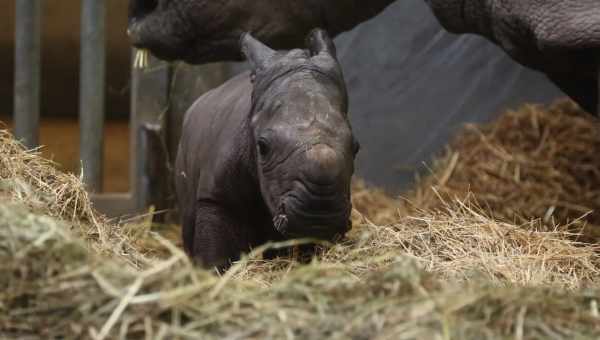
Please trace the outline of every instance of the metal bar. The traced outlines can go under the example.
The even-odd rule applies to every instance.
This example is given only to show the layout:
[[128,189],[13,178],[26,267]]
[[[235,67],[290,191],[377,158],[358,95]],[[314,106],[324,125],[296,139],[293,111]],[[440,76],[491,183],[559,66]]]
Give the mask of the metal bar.
[[[146,209],[150,205],[162,205],[162,202],[153,202],[159,195],[164,195],[163,190],[166,184],[160,182],[170,180],[170,174],[166,173],[158,175],[154,172],[150,175],[148,171],[149,162],[154,162],[158,159],[165,159],[167,155],[148,155],[154,152],[165,152],[156,147],[158,135],[157,131],[160,130],[160,135],[165,131],[161,128],[154,128],[152,135],[144,135],[151,132],[150,126],[159,127],[164,127],[169,107],[169,93],[172,75],[172,69],[169,64],[150,55],[147,68],[139,69],[133,69],[132,74],[131,101],[131,157],[132,161],[131,168],[131,190],[139,211]],[[135,49],[131,57],[135,57]],[[149,175],[158,178],[148,178]],[[164,170],[168,170],[167,165]]]
[[15,32],[15,69],[14,102],[15,136],[23,142],[26,147],[32,148],[38,146],[39,142],[40,93],[40,81],[41,75],[40,71],[41,53],[40,25],[41,19],[41,0],[17,0],[15,15],[16,19]]
[[[138,146],[138,142],[139,140],[137,132],[138,122],[138,103],[142,94],[140,90],[141,82],[141,72],[136,67],[132,67],[131,74],[130,105],[130,119],[129,123],[130,139],[130,166],[129,185],[132,198],[135,203],[135,208],[138,209],[139,207],[138,199],[139,195],[139,182],[137,178],[138,172],[137,158]],[[133,47],[132,50],[131,59],[133,65],[136,58],[137,50]]]
[[[163,139],[163,129],[159,124],[144,123],[131,130],[136,139],[136,158],[138,162],[135,167],[136,175],[132,180],[136,189],[133,193],[121,194],[112,194],[106,193],[92,196],[94,204],[99,211],[112,216],[122,216],[128,214],[142,213],[144,209],[152,205],[159,211],[168,210],[168,198],[169,190],[168,185],[169,173],[166,145]],[[154,217],[159,222],[164,222],[164,215],[160,214]]]
[[[146,155],[142,155],[144,140],[144,136],[141,132],[145,123],[155,123],[159,122],[156,111],[164,105],[160,99],[165,94],[163,90],[155,90],[155,86],[160,87],[160,77],[156,77],[154,70],[133,68],[131,72],[130,113],[130,167],[129,194],[96,193],[91,195],[94,204],[99,211],[112,217],[117,217],[129,214],[141,213],[142,209],[146,208],[149,188],[148,183],[144,180]],[[132,63],[136,56],[136,50],[132,49],[131,59]]]
[[82,0],[81,28],[80,95],[79,111],[80,117],[80,156],[83,168],[83,178],[88,190],[92,192],[98,192],[102,190],[103,176],[103,145],[105,87],[105,24],[106,8],[105,1],[93,0]]
[[[137,181],[139,190],[137,199],[139,207],[146,208],[152,205],[158,211],[163,211],[169,209],[169,183],[172,176],[169,173],[169,162],[167,154],[167,147],[164,138],[163,126],[156,124],[146,123],[138,128],[138,152],[141,158]],[[165,218],[164,214],[155,215],[155,222],[164,222]]]
[[[164,129],[166,117],[169,110],[169,92],[172,74],[171,65],[150,56],[148,67],[141,69],[133,69],[131,77],[130,150],[131,159],[130,168],[130,192],[126,194],[92,194],[93,203],[99,211],[113,217],[142,213],[152,204],[159,211],[168,208],[170,196],[169,182],[172,177],[169,173],[168,153],[164,136]],[[134,60],[136,51],[132,49],[132,61]],[[154,217],[159,220],[165,217],[160,215]]]

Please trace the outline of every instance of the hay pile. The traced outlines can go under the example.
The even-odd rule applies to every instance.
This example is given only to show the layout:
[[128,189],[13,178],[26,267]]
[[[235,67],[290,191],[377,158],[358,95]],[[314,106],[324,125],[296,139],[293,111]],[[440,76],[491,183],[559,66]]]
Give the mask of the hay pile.
[[469,125],[451,144],[445,154],[435,164],[433,174],[425,179],[410,197],[414,205],[422,209],[439,206],[440,202],[437,195],[452,199],[456,198],[463,199],[469,194],[495,218],[510,222],[525,223],[533,219],[541,219],[549,226],[570,224],[577,229],[585,228],[584,232],[592,241],[600,237],[600,126],[598,119],[586,113],[570,101],[563,100],[549,107],[527,105],[518,110],[506,112],[495,122],[482,126]]
[[68,221],[73,231],[86,240],[98,252],[109,253],[119,257],[133,265],[140,266],[144,261],[144,257],[135,248],[130,246],[135,238],[128,226],[115,227],[105,218],[94,212],[90,200],[82,182],[77,176],[59,171],[53,162],[41,157],[39,150],[25,150],[22,144],[18,143],[8,131],[0,128],[0,198],[8,199],[22,203],[35,212],[41,215],[46,215]]
[[[222,276],[193,268],[184,254],[163,235],[175,235],[170,228],[143,223],[115,224],[95,214],[77,178],[59,173],[34,153],[25,152],[5,131],[0,136],[0,158],[2,189],[0,196],[0,273],[0,312],[0,338],[65,338],[122,339],[140,338],[267,339],[271,338],[476,339],[597,338],[600,334],[600,314],[598,309],[600,269],[597,245],[578,242],[570,227],[527,220],[518,224],[492,218],[471,199],[430,199],[431,209],[412,209],[409,216],[402,204],[358,182],[354,188],[353,230],[341,244],[320,247],[317,258],[303,266],[290,257],[263,262],[261,254],[268,247],[279,247],[299,243],[268,245],[255,250]],[[457,175],[457,160],[452,175]]]
[[121,266],[112,260],[99,257],[69,233],[66,226],[50,218],[33,215],[22,207],[4,203],[0,206],[0,257],[3,272],[12,274],[0,276],[0,284],[6,288],[0,294],[0,335],[4,338],[54,338],[129,339],[140,338],[163,339],[278,339],[283,338],[322,339],[368,338],[373,339],[476,339],[487,338],[500,339],[514,336],[518,339],[550,338],[565,339],[597,337],[600,333],[597,300],[599,291],[594,289],[571,292],[539,287],[497,287],[483,279],[461,284],[447,282],[419,268],[405,256],[358,260],[353,258],[343,262],[315,262],[302,267],[287,263],[267,288],[254,280],[241,280],[237,276],[253,263],[247,261],[234,269],[233,276],[218,277],[205,271],[194,270],[178,250],[173,248],[173,256],[144,271]]
[[26,153],[20,144],[14,141],[12,135],[5,129],[0,129],[0,180],[2,193],[10,195],[14,199],[25,203],[32,208],[51,216],[58,217],[76,222],[89,222],[93,225],[99,224],[90,206],[88,196],[81,181],[75,176],[63,173],[55,169],[52,162],[41,157],[36,149]]

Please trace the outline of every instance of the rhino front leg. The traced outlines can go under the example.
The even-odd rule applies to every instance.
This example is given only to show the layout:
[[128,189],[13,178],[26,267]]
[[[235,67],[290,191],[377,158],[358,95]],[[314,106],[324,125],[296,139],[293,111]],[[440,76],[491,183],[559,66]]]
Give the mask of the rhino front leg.
[[233,261],[238,260],[243,252],[247,252],[250,249],[251,243],[247,233],[247,228],[225,208],[217,203],[207,202],[200,202],[197,207],[193,232],[190,232],[189,227],[184,226],[184,237],[193,237],[190,254],[194,262],[201,266],[209,268],[215,268],[220,271],[224,271],[228,269]]

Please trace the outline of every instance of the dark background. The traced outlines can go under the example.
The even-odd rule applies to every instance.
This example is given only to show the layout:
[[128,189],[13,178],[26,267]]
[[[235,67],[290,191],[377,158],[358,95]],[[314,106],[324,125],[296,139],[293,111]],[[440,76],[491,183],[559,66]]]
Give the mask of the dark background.
[[[385,187],[388,191],[396,192],[407,187],[413,181],[415,172],[424,170],[423,162],[427,162],[447,143],[450,136],[466,122],[488,122],[503,111],[528,102],[547,103],[563,95],[542,75],[519,66],[492,44],[478,37],[469,35],[456,36],[443,31],[422,0],[402,0],[390,6],[384,13],[335,39],[350,93],[352,125],[362,146],[357,162],[357,174],[373,184]],[[44,1],[42,75],[42,111],[43,123],[58,118],[72,122],[64,127],[55,127],[52,133],[62,136],[77,132],[80,1],[76,0]],[[107,118],[125,125],[129,112],[129,93],[130,51],[126,34],[127,0],[109,0],[107,18]],[[12,111],[14,34],[14,0],[0,2],[0,92],[0,120],[8,120]],[[219,65],[218,78],[206,71],[217,66],[212,65],[197,67],[186,66],[178,68],[178,84],[174,88],[183,93],[172,107],[180,113],[209,87],[244,69],[245,63]],[[127,174],[127,129],[108,124],[115,133],[107,138],[118,146],[107,149],[115,175]],[[50,135],[41,141],[49,146],[47,150],[63,163],[69,163],[66,169],[78,169],[77,153],[71,150],[68,157],[60,155],[77,143],[75,136],[62,144],[52,144],[57,139]],[[123,147],[116,142],[122,139]]]

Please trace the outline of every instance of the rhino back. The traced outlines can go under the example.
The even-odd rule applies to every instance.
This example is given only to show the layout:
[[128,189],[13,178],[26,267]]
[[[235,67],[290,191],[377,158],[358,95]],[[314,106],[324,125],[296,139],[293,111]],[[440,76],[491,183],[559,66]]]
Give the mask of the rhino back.
[[186,114],[183,125],[176,165],[176,182],[178,194],[184,215],[188,209],[192,209],[196,200],[201,199],[219,200],[228,186],[220,185],[228,173],[235,173],[240,159],[245,159],[242,138],[248,133],[245,128],[245,121],[250,110],[252,85],[249,80],[249,74],[245,72],[231,79],[221,86],[208,92],[195,101]]

